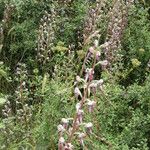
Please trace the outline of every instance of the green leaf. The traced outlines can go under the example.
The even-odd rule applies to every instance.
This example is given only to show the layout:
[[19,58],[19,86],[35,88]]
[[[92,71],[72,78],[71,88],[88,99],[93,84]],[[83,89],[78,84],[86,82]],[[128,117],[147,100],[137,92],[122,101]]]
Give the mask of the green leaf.
[[3,105],[6,101],[6,99],[4,98],[0,98],[0,105]]

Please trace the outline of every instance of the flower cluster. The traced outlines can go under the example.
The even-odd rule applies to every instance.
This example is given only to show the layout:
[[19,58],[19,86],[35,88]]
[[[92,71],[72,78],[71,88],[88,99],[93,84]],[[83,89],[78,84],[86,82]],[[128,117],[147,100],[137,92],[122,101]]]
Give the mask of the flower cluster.
[[4,14],[3,15],[2,24],[0,24],[0,52],[3,46],[4,34],[6,32],[3,32],[7,29],[8,29],[12,14],[14,10],[14,5],[8,4],[6,4],[5,7]]
[[111,9],[109,13],[110,19],[108,24],[107,35],[106,39],[104,44],[101,45],[102,50],[103,49],[105,56],[106,59],[110,62],[111,62],[115,61],[116,57],[116,54],[117,50],[121,48],[121,39],[124,31],[127,24],[127,22],[128,10],[132,3],[132,1],[131,0],[126,4],[121,0],[117,0],[117,2],[116,0],[112,9]]
[[[91,52],[93,56],[93,63],[92,68],[86,68],[85,74],[84,78],[79,77],[81,76],[76,76],[75,86],[74,91],[74,95],[77,100],[78,100],[80,96],[80,101],[76,104],[75,109],[76,107],[75,117],[73,118],[62,118],[61,122],[58,126],[58,132],[59,136],[58,149],[61,150],[72,150],[74,147],[72,143],[72,142],[75,137],[75,139],[77,138],[81,146],[84,147],[84,139],[86,139],[89,135],[93,134],[93,127],[94,125],[91,120],[91,122],[86,122],[86,115],[92,115],[92,113],[96,110],[96,106],[97,104],[96,99],[95,99],[89,95],[91,94],[96,95],[97,92],[103,89],[103,81],[102,79],[98,80],[94,80],[94,71],[97,55],[97,53],[93,52],[94,53]],[[82,84],[83,91],[82,93],[80,89]],[[98,46],[98,44],[95,45]],[[67,139],[66,137],[67,135]]]
[[103,7],[105,6],[106,2],[105,0],[97,0],[95,6],[94,4],[94,8],[93,6],[89,6],[86,19],[85,20],[83,32],[83,43],[84,45],[89,44],[89,43],[92,38],[97,36],[97,37],[101,36],[99,35],[100,29],[98,30],[97,31],[98,23],[102,21]]
[[[17,66],[16,71],[16,75],[15,80],[17,85],[16,88],[14,95],[14,97],[8,96],[10,97],[8,97],[3,109],[2,108],[3,121],[4,127],[3,127],[1,132],[6,139],[3,145],[4,148],[7,149],[7,145],[9,145],[9,141],[10,142],[16,138],[16,136],[14,136],[14,132],[18,137],[22,134],[23,135],[25,131],[26,136],[27,135],[28,135],[30,131],[26,129],[28,129],[29,128],[30,122],[32,118],[33,110],[29,103],[29,97],[28,79],[28,74],[26,65],[23,63],[18,63]],[[15,125],[17,122],[21,127],[21,131],[16,130]]]
[[15,98],[16,105],[16,109],[15,107],[16,113],[16,118],[21,124],[21,122],[27,124],[31,118],[32,116],[32,108],[28,105],[29,103],[29,92],[27,82],[28,78],[28,74],[27,70],[26,65],[22,63],[18,63],[16,70],[16,80],[17,80],[19,84],[16,89],[15,94],[16,100]]
[[38,39],[37,43],[38,45],[36,49],[37,53],[37,58],[40,64],[44,65],[49,62],[51,57],[53,44],[55,36],[54,33],[56,12],[53,10],[52,9],[50,13],[49,14],[46,10],[45,13],[41,19],[40,24],[39,30]]

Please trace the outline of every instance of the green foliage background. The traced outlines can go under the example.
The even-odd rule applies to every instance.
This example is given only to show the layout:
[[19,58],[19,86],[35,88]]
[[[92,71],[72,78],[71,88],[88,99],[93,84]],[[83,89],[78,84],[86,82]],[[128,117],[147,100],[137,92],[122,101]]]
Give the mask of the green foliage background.
[[[3,47],[0,50],[0,131],[7,127],[12,131],[7,134],[0,134],[0,149],[16,150],[19,149],[56,150],[58,138],[57,131],[57,126],[62,118],[73,116],[74,112],[75,101],[73,97],[73,82],[76,75],[78,74],[82,64],[82,59],[79,54],[77,31],[83,31],[83,24],[86,17],[89,6],[94,5],[94,1],[82,0],[73,0],[69,3],[65,4],[61,1],[45,0],[0,0],[0,23],[2,23],[3,15],[7,3],[15,6],[11,15],[11,19],[4,33],[4,39],[2,43]],[[112,65],[112,74],[104,71],[96,76],[104,78],[105,84],[105,95],[98,94],[98,109],[95,113],[96,123],[100,128],[94,130],[98,135],[102,135],[113,144],[113,150],[150,150],[150,74],[149,76],[150,69],[147,65],[150,59],[150,17],[149,0],[145,1],[139,0],[129,12],[128,24],[123,36],[122,43],[122,47],[119,53],[121,57],[119,61]],[[15,122],[14,116],[16,115],[14,111],[9,118],[3,117],[2,112],[5,103],[9,100],[13,109],[16,102],[15,91],[20,83],[16,79],[16,70],[18,62],[27,64],[28,75],[27,86],[29,92],[27,100],[27,104],[31,106],[33,112],[32,117],[28,125],[22,124]],[[40,24],[40,20],[46,11],[50,12],[52,9],[56,9],[58,14],[56,21],[54,46],[51,59],[48,68],[43,71],[37,61],[35,48],[37,47],[38,29]],[[106,150],[109,148],[104,143],[90,137],[92,144],[88,140],[86,144],[89,150],[98,149]],[[106,33],[107,22],[106,20],[99,25],[102,29],[102,38],[99,40],[103,41]],[[68,53],[68,48],[70,44],[74,45],[71,56]],[[77,145],[75,149],[80,149],[78,144],[74,143]]]

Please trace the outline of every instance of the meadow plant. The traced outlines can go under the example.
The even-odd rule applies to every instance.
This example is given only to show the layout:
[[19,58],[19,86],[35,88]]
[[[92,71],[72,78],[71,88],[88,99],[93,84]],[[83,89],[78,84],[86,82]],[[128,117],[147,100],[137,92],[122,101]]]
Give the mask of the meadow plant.
[[[93,129],[95,125],[92,121],[86,122],[85,116],[93,113],[96,109],[97,105],[96,94],[99,92],[103,93],[103,85],[104,83],[103,79],[98,80],[94,80],[95,69],[96,65],[100,64],[100,65],[103,70],[115,60],[115,53],[121,46],[121,39],[127,23],[127,13],[130,6],[133,2],[127,2],[127,4],[120,0],[114,1],[113,8],[110,10],[108,15],[110,19],[109,20],[107,32],[106,40],[104,44],[99,45],[100,31],[97,24],[101,19],[102,8],[105,6],[105,1],[97,1],[95,7],[89,10],[89,18],[85,22],[85,27],[83,35],[84,39],[84,45],[92,44],[88,49],[83,63],[82,68],[80,75],[76,77],[74,93],[76,100],[80,100],[76,105],[76,110],[75,114],[73,118],[62,118],[61,124],[58,127],[59,140],[58,145],[58,150],[70,150],[74,149],[73,142],[75,144],[74,139],[78,141],[83,148],[87,149],[85,144],[86,138],[94,134]],[[104,140],[103,142],[111,148],[112,148],[112,144]],[[105,55],[105,59],[101,61],[102,57],[102,51]],[[83,92],[80,91],[82,86]],[[88,67],[87,64],[91,64]],[[83,73],[84,75],[82,79]]]
[[[84,77],[82,79],[80,76],[76,76],[76,80],[74,86],[75,84],[74,94],[77,101],[80,99],[80,101],[75,105],[76,110],[75,114],[73,118],[62,118],[61,122],[58,126],[58,132],[59,136],[58,149],[61,150],[70,150],[74,149],[73,143],[75,143],[74,140],[75,139],[79,142],[81,147],[86,148],[84,141],[91,135],[96,136],[93,131],[95,124],[91,122],[86,122],[85,116],[91,115],[96,109],[97,105],[96,94],[101,91],[103,90],[103,81],[102,79],[98,80],[94,80],[94,71],[97,60],[97,54],[96,50],[90,55],[93,55],[93,63],[91,68],[86,68]],[[106,141],[105,144],[109,146],[109,148],[111,148],[112,144]],[[82,84],[83,91],[82,93],[80,89]],[[94,96],[92,97],[91,98],[91,93]],[[98,44],[94,45],[98,47]]]

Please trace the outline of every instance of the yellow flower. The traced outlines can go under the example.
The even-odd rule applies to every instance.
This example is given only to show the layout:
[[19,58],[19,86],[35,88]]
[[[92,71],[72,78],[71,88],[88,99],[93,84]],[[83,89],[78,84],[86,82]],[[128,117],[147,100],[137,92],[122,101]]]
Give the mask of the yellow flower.
[[146,51],[142,48],[140,48],[139,51],[140,53],[144,53]]
[[132,64],[134,68],[135,68],[141,65],[141,62],[139,60],[135,58],[136,59],[131,59]]

